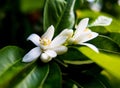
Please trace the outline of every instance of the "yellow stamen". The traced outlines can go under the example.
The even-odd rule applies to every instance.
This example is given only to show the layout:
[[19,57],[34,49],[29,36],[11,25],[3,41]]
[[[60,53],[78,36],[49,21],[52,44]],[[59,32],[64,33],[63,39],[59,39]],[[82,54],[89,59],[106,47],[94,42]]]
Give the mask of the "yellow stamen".
[[83,31],[86,32],[90,30],[87,28]]
[[40,40],[40,44],[47,46],[48,45],[51,43],[51,39],[50,41],[48,38],[44,38]]

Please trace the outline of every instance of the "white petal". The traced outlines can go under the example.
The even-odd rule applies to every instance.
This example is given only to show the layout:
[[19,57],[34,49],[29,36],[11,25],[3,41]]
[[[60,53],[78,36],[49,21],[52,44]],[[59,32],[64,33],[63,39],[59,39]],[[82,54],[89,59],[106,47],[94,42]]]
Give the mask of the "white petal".
[[84,18],[86,19],[82,19],[79,23],[77,27],[75,32],[74,37],[77,37],[81,32],[85,30],[88,24],[89,18]]
[[32,34],[26,39],[32,41],[36,46],[40,46],[40,37],[36,34]]
[[67,39],[67,37],[65,36],[57,36],[57,38],[56,36],[52,42],[51,42],[50,46],[51,48],[54,47],[59,46],[65,43]]
[[42,36],[41,38],[46,38],[50,40],[52,40],[52,39],[54,35],[54,26],[52,24]]
[[90,31],[92,32],[85,33],[80,35],[77,39],[78,42],[81,43],[86,42],[95,38],[98,36],[98,33],[94,32]]
[[58,46],[60,47],[56,47],[51,50],[53,50],[59,55],[63,54],[67,52],[68,48],[64,46]]
[[46,50],[45,53],[49,56],[53,58],[57,56],[57,53],[55,51],[51,50]]
[[97,47],[91,44],[87,43],[81,43],[81,45],[83,45],[87,46],[96,52],[99,53],[99,51]]
[[73,34],[73,30],[71,29],[65,29],[57,36],[64,36],[71,37]]
[[36,47],[31,50],[24,56],[22,61],[25,62],[30,62],[36,59],[40,56],[41,52],[40,47]]
[[113,19],[105,16],[100,16],[90,25],[93,26],[107,26],[111,24],[112,20]]
[[42,62],[46,63],[52,60],[52,56],[51,58],[48,54],[45,53],[42,53],[40,58]]

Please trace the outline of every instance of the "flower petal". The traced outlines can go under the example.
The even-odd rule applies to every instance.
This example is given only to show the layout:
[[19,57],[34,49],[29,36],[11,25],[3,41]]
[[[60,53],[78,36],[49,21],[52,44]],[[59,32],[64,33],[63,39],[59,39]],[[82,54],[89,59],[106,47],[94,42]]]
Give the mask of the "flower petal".
[[73,34],[73,30],[71,29],[65,29],[57,36],[64,36],[71,37]]
[[40,56],[41,52],[40,47],[36,47],[34,48],[27,53],[23,58],[22,61],[25,62],[30,62],[36,59]]
[[40,37],[36,34],[32,34],[26,39],[32,41],[36,46],[40,46]]
[[67,39],[67,37],[65,36],[57,36],[57,38],[56,36],[52,42],[51,41],[50,48],[53,48],[61,45],[65,43]]
[[113,19],[105,16],[100,16],[89,26],[107,26],[111,24],[112,20]]
[[65,46],[59,46],[52,49],[53,50],[59,55],[64,54],[66,51],[67,53],[68,48]]
[[57,56],[57,53],[55,51],[51,50],[46,50],[45,53],[49,56],[53,58]]
[[85,30],[88,24],[89,18],[84,18],[86,19],[82,19],[79,23],[77,27],[75,32],[74,37],[77,37],[81,32]]
[[47,30],[41,37],[42,38],[46,38],[50,40],[52,40],[52,39],[54,35],[54,26],[52,24]]
[[83,45],[87,46],[96,52],[99,53],[99,51],[97,47],[91,44],[87,43],[81,43],[81,45]]
[[80,43],[86,42],[95,38],[98,36],[98,33],[90,31],[91,32],[88,32],[84,33],[79,36],[77,36],[79,37],[75,39]]

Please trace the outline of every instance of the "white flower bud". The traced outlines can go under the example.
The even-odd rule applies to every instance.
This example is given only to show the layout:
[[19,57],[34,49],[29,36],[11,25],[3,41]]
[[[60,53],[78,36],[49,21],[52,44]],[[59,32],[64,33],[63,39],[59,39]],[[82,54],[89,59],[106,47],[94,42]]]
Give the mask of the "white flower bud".
[[40,58],[42,62],[46,63],[50,61],[52,58],[45,53],[42,53]]
[[113,19],[105,16],[100,16],[89,26],[107,26],[111,24],[112,20]]

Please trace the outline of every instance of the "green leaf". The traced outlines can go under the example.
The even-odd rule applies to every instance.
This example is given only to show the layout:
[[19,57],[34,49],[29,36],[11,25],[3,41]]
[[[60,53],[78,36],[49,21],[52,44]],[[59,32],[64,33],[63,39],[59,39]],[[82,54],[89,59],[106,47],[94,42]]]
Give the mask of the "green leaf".
[[83,87],[73,80],[69,79],[65,80],[64,79],[63,88],[79,88],[77,87],[82,88],[83,88]]
[[86,64],[90,64],[94,62],[88,59],[90,58],[87,57],[77,50],[73,48],[69,48],[67,52],[66,53],[59,56],[58,55],[58,60],[56,60],[60,62],[61,59],[64,63],[63,64],[66,68],[67,66],[67,64],[80,65]]
[[22,49],[15,46],[8,46],[6,47],[1,49],[0,52],[0,77],[3,73],[4,74],[5,71],[9,69],[9,67],[16,63],[20,61],[23,55],[24,54]]
[[109,37],[101,35],[98,36],[98,37],[90,41],[90,43],[94,45],[101,50],[112,52],[116,53],[120,53],[120,48],[116,43],[115,41],[114,41]]
[[[0,87],[7,86],[9,85],[12,78],[18,73],[19,73],[19,71],[25,67],[23,66],[27,66],[25,65],[27,64],[21,63],[21,66],[19,62],[21,62],[21,58],[23,57],[23,50],[22,49],[15,46],[8,46],[0,50]],[[6,74],[8,75],[5,75]]]
[[24,53],[22,49],[18,47],[14,46],[8,46],[0,50],[0,88],[9,88],[7,87],[11,88],[15,87],[16,88],[39,88],[37,87],[42,88],[61,88],[61,73],[59,68],[57,64],[53,62],[46,64],[41,63],[38,59],[38,61],[34,61],[30,63],[24,63],[21,61]]
[[44,5],[45,0],[20,0],[20,8],[22,12],[26,12],[33,11],[40,9],[42,9]]
[[50,70],[48,75],[46,79],[44,85],[43,83],[43,88],[61,88],[61,83],[62,85],[61,81],[62,83],[62,76],[61,78],[62,75],[60,69],[56,63],[55,62],[51,62],[50,65]]
[[111,53],[107,53],[103,52],[97,53],[91,50],[90,48],[86,47],[78,47],[80,48],[75,48],[77,49],[85,55],[90,59],[92,60],[107,71],[118,79],[120,80],[120,75],[119,71],[120,73],[120,68],[117,67],[120,67],[120,63],[119,65],[120,61],[120,55]]
[[102,82],[99,78],[89,75],[85,75],[82,77],[81,78],[78,83],[81,84],[82,88],[109,88],[107,85]]
[[41,66],[43,65],[38,65],[34,66],[30,72],[28,73],[24,72],[23,71],[22,76],[17,76],[23,79],[19,79],[21,80],[17,83],[14,83],[15,88],[26,88],[24,87],[29,88],[35,88],[40,87],[38,88],[43,88],[44,83],[49,73],[49,65],[47,64],[45,65]]
[[120,48],[120,38],[119,40],[120,36],[120,33],[114,32],[112,33],[111,34],[110,32],[109,37],[115,41],[119,46]]
[[[86,69],[85,71],[83,71],[80,73],[76,72],[78,73],[72,72],[71,71],[71,75],[69,72],[69,78],[72,79],[71,81],[67,80],[65,78],[64,82],[65,80],[64,86],[65,84],[65,88],[73,88],[71,86],[74,84],[72,83],[76,84],[76,85],[80,87],[78,88],[110,88],[109,84],[104,83],[104,81],[102,81],[99,77],[95,76],[99,74],[97,73],[98,74],[93,74],[87,73]],[[71,83],[66,83],[69,82]],[[73,82],[72,81],[73,80]]]
[[105,82],[106,84],[106,80],[110,85],[111,83],[111,87],[114,88],[119,88],[120,86],[120,80],[116,79],[115,77],[104,70],[101,72],[100,78],[101,76],[101,80]]
[[56,30],[56,34],[57,34],[61,31],[66,28],[72,28],[74,24],[75,20],[73,9],[74,8],[75,0],[67,0],[67,2],[64,0],[47,0],[45,5],[44,12],[44,23],[43,27],[44,25],[44,30],[48,30],[47,29],[50,25],[54,25],[54,26]]

